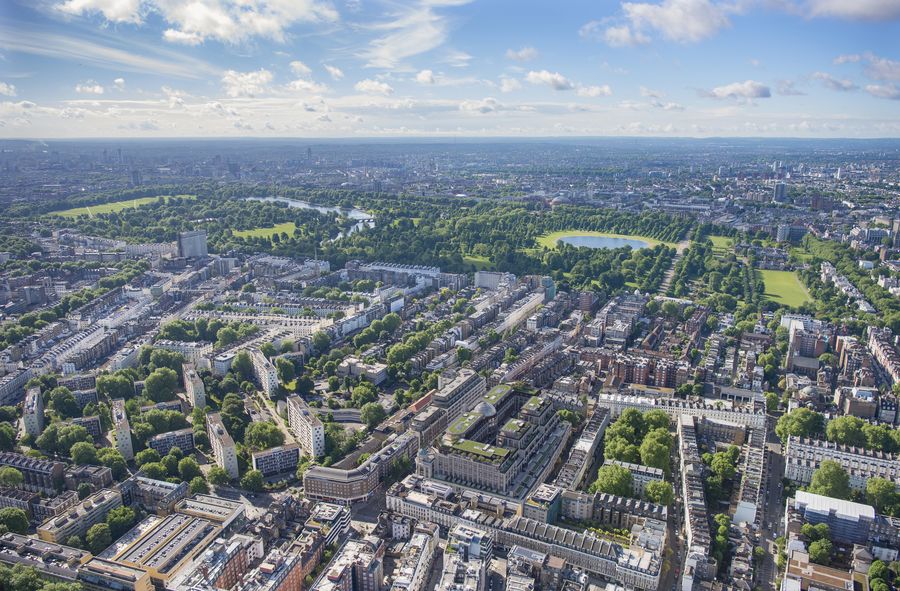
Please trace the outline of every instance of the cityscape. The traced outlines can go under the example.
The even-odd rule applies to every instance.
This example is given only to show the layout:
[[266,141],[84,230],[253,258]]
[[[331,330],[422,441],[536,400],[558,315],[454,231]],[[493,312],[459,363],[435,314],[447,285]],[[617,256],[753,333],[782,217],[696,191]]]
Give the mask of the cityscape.
[[[0,32],[0,591],[895,591],[900,589],[900,151],[897,1],[740,3],[684,0],[563,5],[545,21],[537,3],[420,0],[386,3],[260,0],[10,0]],[[797,58],[788,58],[783,31],[796,32]],[[725,54],[747,64],[722,66]]]

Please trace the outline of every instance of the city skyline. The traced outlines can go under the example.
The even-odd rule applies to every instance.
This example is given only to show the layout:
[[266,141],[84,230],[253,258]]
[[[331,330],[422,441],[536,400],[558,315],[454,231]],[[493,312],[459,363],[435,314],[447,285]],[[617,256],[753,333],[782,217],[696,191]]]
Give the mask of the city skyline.
[[602,136],[897,137],[900,133],[900,68],[894,40],[900,33],[900,1],[870,0],[848,3],[831,0],[718,2],[707,0],[665,0],[658,2],[567,3],[550,11],[543,3],[478,2],[463,0],[425,0],[375,3],[267,0],[245,3],[223,0],[176,2],[160,0],[50,0],[28,3],[13,0],[3,8],[0,42],[0,136],[10,138],[143,137],[309,137],[313,138]]

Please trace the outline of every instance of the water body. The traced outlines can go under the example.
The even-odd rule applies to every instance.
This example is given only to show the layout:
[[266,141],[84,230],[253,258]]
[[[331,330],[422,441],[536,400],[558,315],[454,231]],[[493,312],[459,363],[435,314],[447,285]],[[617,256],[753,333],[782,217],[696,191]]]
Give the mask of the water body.
[[577,247],[581,247],[607,249],[616,249],[628,246],[635,250],[637,250],[650,247],[648,243],[642,240],[636,239],[598,236],[584,235],[574,235],[560,238],[559,241]]
[[311,209],[321,213],[331,213],[340,214],[357,221],[350,229],[342,233],[333,239],[334,241],[367,227],[371,228],[375,226],[375,221],[370,213],[354,208],[348,209],[342,208],[316,205],[300,200],[281,197],[247,197],[248,200],[264,202],[274,202],[283,203],[293,208]]

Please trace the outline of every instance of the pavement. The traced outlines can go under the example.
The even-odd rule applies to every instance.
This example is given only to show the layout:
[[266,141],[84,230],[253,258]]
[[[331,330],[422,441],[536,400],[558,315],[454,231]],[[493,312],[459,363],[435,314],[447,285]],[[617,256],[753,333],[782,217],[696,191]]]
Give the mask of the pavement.
[[774,432],[774,421],[770,420],[770,426],[767,436],[766,451],[768,455],[768,470],[766,478],[766,484],[765,505],[761,508],[763,512],[760,544],[766,551],[766,555],[758,567],[757,586],[763,591],[774,591],[777,572],[776,560],[777,550],[774,539],[783,533],[783,519],[784,507],[782,498],[783,492],[783,479],[785,464],[781,444]]

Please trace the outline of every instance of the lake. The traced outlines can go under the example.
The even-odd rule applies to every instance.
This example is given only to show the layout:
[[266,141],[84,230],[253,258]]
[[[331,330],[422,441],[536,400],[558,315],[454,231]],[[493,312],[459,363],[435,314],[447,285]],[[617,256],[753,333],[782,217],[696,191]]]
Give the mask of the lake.
[[649,247],[648,243],[642,240],[638,239],[598,236],[584,235],[573,235],[560,238],[559,241],[576,247],[581,247],[607,249],[616,249],[628,246],[635,250],[641,249]]

